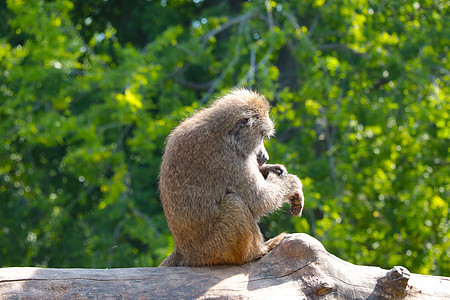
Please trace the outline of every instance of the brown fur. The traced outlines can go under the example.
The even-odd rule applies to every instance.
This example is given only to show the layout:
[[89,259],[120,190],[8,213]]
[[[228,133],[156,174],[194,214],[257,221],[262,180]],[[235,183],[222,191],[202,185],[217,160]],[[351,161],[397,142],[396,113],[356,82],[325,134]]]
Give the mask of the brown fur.
[[[274,126],[269,116],[269,104],[262,95],[243,89],[237,89],[217,100],[208,108],[201,110],[181,123],[171,133],[167,139],[160,172],[160,194],[169,227],[174,238],[175,248],[172,254],[162,262],[160,266],[204,266],[220,264],[242,264],[257,259],[275,247],[283,239],[283,234],[265,243],[257,223],[262,216],[277,209],[286,202],[296,203],[296,212],[303,207],[303,198],[301,181],[294,175],[288,174],[282,165],[263,165],[268,156],[263,144],[263,138],[274,135]],[[260,157],[267,157],[258,164]]]

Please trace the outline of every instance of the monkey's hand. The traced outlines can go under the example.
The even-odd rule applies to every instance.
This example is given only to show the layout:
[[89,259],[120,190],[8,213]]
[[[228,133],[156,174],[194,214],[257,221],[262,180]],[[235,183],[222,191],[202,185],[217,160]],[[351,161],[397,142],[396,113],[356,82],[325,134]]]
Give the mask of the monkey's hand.
[[293,216],[301,216],[304,204],[304,198],[302,190],[300,189],[301,190],[295,192],[294,194],[289,197],[289,199],[291,206],[290,211]]
[[270,172],[271,172],[279,176],[284,176],[288,174],[286,169],[285,166],[284,166],[280,164],[265,164],[261,166],[260,165],[259,169],[265,180],[268,176]]

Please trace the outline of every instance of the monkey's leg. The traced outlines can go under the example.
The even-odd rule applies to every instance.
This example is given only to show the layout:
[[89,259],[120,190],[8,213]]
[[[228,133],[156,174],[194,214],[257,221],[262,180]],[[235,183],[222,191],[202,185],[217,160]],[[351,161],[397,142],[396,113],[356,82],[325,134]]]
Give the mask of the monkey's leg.
[[215,231],[218,239],[221,237],[222,247],[222,251],[221,263],[228,263],[241,265],[245,263],[259,258],[268,252],[268,247],[264,244],[264,240],[256,221],[248,206],[237,193],[229,193],[225,195],[220,203],[220,221],[216,223]]

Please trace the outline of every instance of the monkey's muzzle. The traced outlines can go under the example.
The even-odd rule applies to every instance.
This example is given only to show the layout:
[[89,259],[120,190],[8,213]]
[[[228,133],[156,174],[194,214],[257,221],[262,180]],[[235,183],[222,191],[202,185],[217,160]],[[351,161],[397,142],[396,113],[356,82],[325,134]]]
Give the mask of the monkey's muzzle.
[[262,149],[258,151],[257,157],[257,161],[259,165],[260,166],[265,165],[263,164],[269,160],[269,156],[267,150],[266,152],[265,148],[262,148]]

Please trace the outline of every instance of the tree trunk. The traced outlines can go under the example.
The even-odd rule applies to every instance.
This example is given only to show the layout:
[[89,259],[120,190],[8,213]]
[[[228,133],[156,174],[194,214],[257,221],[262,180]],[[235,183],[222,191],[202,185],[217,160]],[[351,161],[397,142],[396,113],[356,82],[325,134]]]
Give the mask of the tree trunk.
[[105,299],[153,299],[232,298],[277,299],[415,299],[450,299],[450,278],[412,274],[403,267],[395,267],[389,271],[377,267],[359,266],[346,262],[327,252],[319,241],[305,234],[290,234],[275,249],[259,260],[242,266],[223,266],[199,268],[178,267],[105,269],[59,269],[27,268],[0,268],[0,299],[47,299],[51,298],[76,299],[98,298]]

